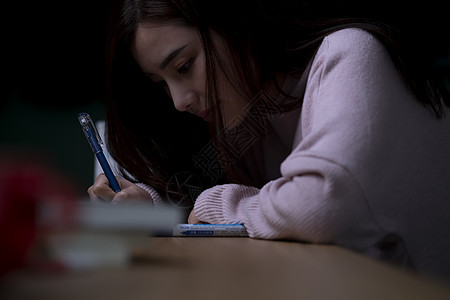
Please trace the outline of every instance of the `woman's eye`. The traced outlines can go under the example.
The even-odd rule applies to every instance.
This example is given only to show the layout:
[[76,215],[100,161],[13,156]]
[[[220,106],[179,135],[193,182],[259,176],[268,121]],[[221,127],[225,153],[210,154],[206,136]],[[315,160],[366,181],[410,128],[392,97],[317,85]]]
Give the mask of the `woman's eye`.
[[177,70],[179,74],[184,74],[189,72],[192,64],[192,60],[190,60],[184,64]]

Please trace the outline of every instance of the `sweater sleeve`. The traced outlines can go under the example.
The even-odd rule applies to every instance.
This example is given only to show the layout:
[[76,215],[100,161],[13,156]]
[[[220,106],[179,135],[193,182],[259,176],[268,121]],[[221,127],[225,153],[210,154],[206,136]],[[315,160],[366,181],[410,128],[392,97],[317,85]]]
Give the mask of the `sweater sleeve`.
[[252,187],[234,184],[228,184],[217,186],[203,192],[196,201],[195,212],[199,219],[211,223],[243,223],[247,229],[250,237],[269,239],[290,239],[318,243],[331,243],[336,242],[336,236],[344,236],[355,224],[355,219],[364,222],[368,212],[358,203],[365,197],[353,178],[345,169],[333,162],[307,155],[296,158],[295,162],[284,162],[285,176],[268,183],[259,190]]
[[156,206],[163,205],[164,203],[161,197],[157,191],[155,189],[148,185],[143,183],[137,183],[136,185],[147,192],[152,199],[153,204]]
[[360,182],[361,169],[371,168],[375,144],[372,133],[379,124],[376,105],[381,105],[379,99],[385,96],[379,92],[390,88],[392,74],[398,74],[393,70],[390,58],[382,45],[369,34],[361,30],[349,29],[337,33],[325,38],[312,63],[304,98],[301,119],[297,129],[303,136],[281,166],[281,177],[265,184],[261,189],[233,184],[220,185],[204,191],[198,198],[195,204],[194,211],[199,220],[211,223],[243,223],[251,237],[269,239],[290,239],[318,243],[334,243],[356,248],[367,247],[380,231],[367,202],[367,196]]

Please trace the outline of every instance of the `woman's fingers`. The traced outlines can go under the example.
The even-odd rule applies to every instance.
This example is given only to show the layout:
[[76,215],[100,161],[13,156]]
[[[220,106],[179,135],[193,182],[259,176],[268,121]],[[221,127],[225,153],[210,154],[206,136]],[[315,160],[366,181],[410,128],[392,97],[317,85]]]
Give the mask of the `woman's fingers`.
[[101,200],[111,202],[116,195],[116,193],[109,187],[109,182],[106,176],[103,173],[98,175],[94,183],[91,187],[89,187],[87,191],[92,202],[93,201],[97,201]]
[[122,189],[122,190],[115,195],[112,201],[116,204],[119,203],[124,203],[130,201],[151,201],[152,199],[151,197],[146,191],[135,184],[131,182],[121,178],[119,183]]
[[116,193],[110,188],[108,179],[103,173],[99,174],[92,186],[88,188],[88,193],[90,197],[91,201],[98,201],[102,200],[104,201],[111,202],[114,204],[131,202],[132,201],[151,201],[152,199],[150,195],[146,191],[135,184],[123,178],[117,178],[119,184],[121,188],[120,192]]

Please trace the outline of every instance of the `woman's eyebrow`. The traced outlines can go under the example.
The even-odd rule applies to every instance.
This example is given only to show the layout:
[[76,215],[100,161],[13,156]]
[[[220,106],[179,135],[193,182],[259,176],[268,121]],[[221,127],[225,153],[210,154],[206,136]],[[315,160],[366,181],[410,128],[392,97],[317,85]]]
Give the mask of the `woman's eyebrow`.
[[184,45],[184,46],[178,48],[174,50],[161,62],[160,66],[159,66],[161,70],[164,69],[177,55],[188,45]]

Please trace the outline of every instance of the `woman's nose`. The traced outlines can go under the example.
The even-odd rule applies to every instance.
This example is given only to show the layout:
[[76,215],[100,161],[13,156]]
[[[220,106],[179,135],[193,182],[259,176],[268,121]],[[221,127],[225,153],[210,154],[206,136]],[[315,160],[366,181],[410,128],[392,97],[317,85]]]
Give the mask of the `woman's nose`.
[[175,108],[179,111],[183,112],[189,110],[190,106],[192,105],[198,101],[198,96],[195,92],[191,91],[187,91],[182,89],[177,89],[179,90],[170,91]]

